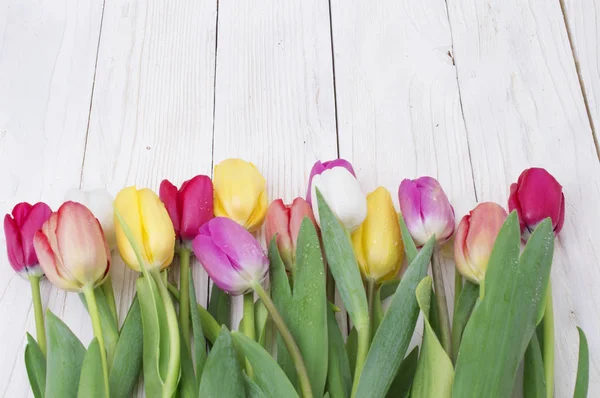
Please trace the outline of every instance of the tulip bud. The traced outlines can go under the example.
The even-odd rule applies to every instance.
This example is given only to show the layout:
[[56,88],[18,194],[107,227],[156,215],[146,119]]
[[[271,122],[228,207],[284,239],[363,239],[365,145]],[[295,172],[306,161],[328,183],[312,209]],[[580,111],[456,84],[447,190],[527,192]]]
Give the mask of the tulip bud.
[[531,168],[522,172],[518,179],[517,183],[513,183],[510,188],[510,194],[508,202],[509,211],[517,210],[521,229],[522,239],[526,241],[539,223],[546,218],[551,218],[554,234],[557,235],[563,227],[564,222],[565,202],[562,187],[554,177],[543,168]]
[[308,187],[306,198],[307,203],[312,206],[312,182],[315,175],[321,174],[325,171],[333,168],[340,167],[347,169],[355,178],[356,175],[352,166],[351,163],[344,159],[334,159],[334,160],[323,162],[323,163],[319,160],[314,164],[311,170],[309,178]]
[[227,159],[216,165],[214,171],[214,216],[219,217],[226,217],[233,220],[251,232],[256,231],[261,225],[265,216],[268,204],[266,190],[266,181],[254,164],[240,159]]
[[[156,194],[148,188],[138,190],[133,186],[121,190],[117,195],[114,205],[128,226],[135,241],[139,245],[145,267],[163,269],[169,266],[173,260],[175,244],[175,234],[172,222],[164,205]],[[140,272],[141,268],[134,251],[117,219],[115,219],[117,245],[122,258],[129,267],[136,271]]]
[[259,243],[248,231],[232,220],[222,217],[217,217],[204,224],[200,229],[198,236],[193,240],[192,245],[195,255],[215,284],[224,291],[232,295],[239,295],[250,291],[254,283],[262,283],[268,271],[269,263]]
[[110,249],[113,250],[116,245],[114,222],[113,196],[104,189],[97,189],[89,191],[84,191],[76,189],[72,189],[67,192],[67,194],[64,201],[72,201],[80,203],[88,208],[100,222]]
[[397,214],[392,201],[390,193],[383,187],[379,187],[367,196],[367,216],[362,224],[352,235],[352,241],[355,253],[363,278],[379,283],[394,278],[399,272],[403,258],[403,246]]
[[198,175],[189,180],[184,182],[179,190],[168,180],[163,180],[160,186],[159,195],[167,210],[172,221],[177,237],[185,241],[190,241],[196,236],[198,231],[201,226],[213,217],[213,189],[212,182],[208,176],[202,175]]
[[311,207],[303,198],[298,197],[293,201],[292,205],[285,205],[280,198],[272,202],[267,211],[266,218],[266,239],[269,244],[276,234],[276,242],[281,256],[287,270],[291,270],[295,263],[296,246],[301,224],[304,218],[308,217],[312,223],[316,225]]
[[44,273],[38,263],[38,259],[33,245],[34,235],[48,219],[52,213],[50,207],[44,203],[37,203],[33,206],[28,203],[23,202],[18,204],[13,208],[12,213],[5,216],[4,223],[4,227],[7,251],[9,262],[13,269],[22,276],[29,275],[41,275]]
[[342,225],[351,232],[357,229],[364,220],[367,214],[367,206],[366,197],[355,177],[345,168],[341,167],[335,167],[313,176],[311,188],[312,192],[313,212],[318,225],[320,225],[319,213],[317,203],[316,189],[319,189],[323,198]]
[[454,210],[442,188],[437,180],[431,177],[422,177],[415,180],[406,179],[401,182],[398,193],[400,208],[408,229],[417,246],[422,247],[435,233],[437,244],[445,243],[452,235],[455,227],[455,219]]
[[35,234],[33,243],[41,266],[48,279],[56,286],[67,291],[81,292],[87,287],[95,287],[101,285],[108,275],[111,259],[109,248],[100,224],[89,209],[80,203],[66,202],[54,213]]
[[454,245],[454,254],[457,270],[468,280],[476,284],[480,284],[484,279],[488,263],[495,241],[500,230],[507,217],[506,211],[498,204],[491,202],[486,202],[478,205],[467,215],[463,217],[459,224],[455,238]]

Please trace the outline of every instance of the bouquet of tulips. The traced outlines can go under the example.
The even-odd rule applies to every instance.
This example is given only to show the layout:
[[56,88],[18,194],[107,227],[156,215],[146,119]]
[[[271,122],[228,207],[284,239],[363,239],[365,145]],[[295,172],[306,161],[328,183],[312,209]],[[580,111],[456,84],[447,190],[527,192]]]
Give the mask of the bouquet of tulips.
[[[4,221],[9,263],[31,283],[36,323],[36,339],[28,334],[24,360],[34,397],[131,397],[141,374],[147,397],[438,397],[511,397],[520,365],[524,367],[522,390],[525,397],[553,397],[554,378],[554,331],[550,274],[555,236],[563,226],[565,203],[561,185],[543,168],[526,169],[511,187],[507,210],[495,203],[481,203],[461,219],[455,232],[455,212],[439,183],[432,177],[401,181],[398,192],[400,215],[395,209],[390,193],[382,186],[365,196],[349,162],[341,159],[315,164],[311,172],[306,199],[298,197],[288,206],[279,198],[268,206],[265,180],[254,165],[239,159],[227,159],[215,167],[213,180],[206,176],[196,176],[178,188],[165,179],[158,195],[148,189],[125,188],[113,199],[106,191],[72,192],[55,213],[44,203],[17,205]],[[38,288],[43,275],[58,288],[78,293],[90,316],[94,337],[86,349],[64,322],[47,310],[45,315]],[[118,318],[110,273],[115,245],[123,261],[138,274],[136,294],[124,320]],[[193,256],[214,281],[208,310],[198,305],[190,265]],[[580,351],[575,398],[586,397],[588,382],[588,352],[584,333],[580,330]],[[452,246],[456,265],[454,297],[447,297],[444,278],[444,256]],[[243,316],[237,332],[231,329],[231,295],[243,297]],[[175,255],[179,258],[179,286],[169,282],[168,274]],[[424,326],[420,344],[408,350],[420,317]],[[266,218],[267,255],[256,237]],[[351,324],[347,337],[340,326],[342,303]],[[453,313],[449,310],[448,300],[454,300]],[[336,290],[342,302],[335,304]]]

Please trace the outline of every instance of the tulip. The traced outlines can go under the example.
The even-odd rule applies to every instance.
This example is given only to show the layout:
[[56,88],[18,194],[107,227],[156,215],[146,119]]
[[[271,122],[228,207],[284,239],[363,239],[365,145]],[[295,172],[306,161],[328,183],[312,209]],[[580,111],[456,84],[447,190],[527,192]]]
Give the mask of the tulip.
[[87,207],[99,221],[102,227],[106,239],[112,252],[116,245],[114,221],[113,198],[111,194],[106,189],[97,189],[89,191],[85,191],[76,189],[70,189],[65,197],[65,201],[71,201],[80,203]]
[[234,221],[223,217],[216,217],[205,224],[200,228],[198,236],[193,240],[192,245],[195,254],[215,284],[224,291],[235,296],[248,292],[252,289],[254,284],[261,284],[267,274],[269,263],[258,241],[246,230]]
[[346,169],[356,178],[356,175],[352,166],[351,163],[344,159],[335,159],[330,161],[322,162],[319,159],[313,166],[310,173],[307,192],[306,200],[312,207],[312,182],[315,175],[321,174],[325,171],[337,167],[342,167]]
[[[151,269],[159,268],[162,270],[170,265],[174,257],[175,235],[173,224],[164,205],[153,191],[146,188],[139,190],[132,186],[121,190],[117,195],[114,205],[128,227],[136,244],[140,246],[140,253],[145,267]],[[142,268],[130,243],[115,214],[116,237],[118,249],[125,263],[134,270],[140,272]]]
[[285,205],[280,198],[272,202],[267,211],[266,218],[266,239],[269,244],[274,236],[276,236],[276,243],[283,261],[287,269],[291,271],[295,263],[295,257],[297,242],[301,224],[305,217],[308,217],[313,224],[316,225],[312,210],[310,206],[303,198],[298,197],[289,205]]
[[446,241],[452,236],[455,226],[455,219],[454,210],[447,197],[437,180],[431,177],[422,177],[415,180],[406,179],[401,182],[398,195],[399,197],[400,209],[405,221],[408,229],[417,246],[421,247],[435,234],[437,243],[440,244]]
[[457,268],[461,275],[473,283],[480,284],[484,279],[489,259],[497,236],[503,224],[507,217],[507,212],[498,204],[491,202],[486,202],[478,205],[467,215],[463,217],[458,226],[454,244],[454,255]]
[[13,209],[12,213],[5,216],[4,223],[8,260],[14,271],[21,275],[28,275],[39,276],[43,274],[42,270],[38,263],[38,259],[33,245],[34,235],[48,219],[52,213],[50,207],[44,203],[37,203],[33,206],[28,203],[23,202],[16,205]]
[[213,217],[213,189],[212,182],[208,176],[202,175],[198,175],[189,180],[184,182],[178,190],[172,183],[167,180],[163,180],[160,186],[159,195],[165,205],[173,224],[175,232],[178,238],[187,241],[191,241],[197,234],[199,228],[205,223]]
[[397,213],[392,202],[390,193],[383,187],[379,187],[367,196],[367,216],[362,224],[352,235],[352,241],[355,253],[363,278],[378,283],[394,278],[399,272],[403,258],[403,247]]
[[254,164],[240,159],[227,159],[216,165],[214,171],[214,216],[230,218],[251,232],[256,231],[261,225],[265,216],[268,204],[266,190],[266,181]]
[[562,187],[558,182],[549,172],[542,168],[531,168],[522,172],[518,179],[517,183],[513,183],[510,188],[510,194],[508,202],[509,211],[517,210],[520,223],[522,237],[524,241],[527,241],[530,235],[539,223],[546,218],[551,218],[555,236],[559,233],[563,226],[564,222],[565,201]]
[[[316,191],[319,188],[321,195],[337,218],[344,227],[351,232],[357,229],[362,223],[367,215],[367,204],[366,197],[354,175],[344,167],[336,167],[326,170],[319,174],[314,175],[312,179],[311,190],[312,202],[317,204]],[[313,206],[314,215],[319,227],[320,223],[318,206]]]

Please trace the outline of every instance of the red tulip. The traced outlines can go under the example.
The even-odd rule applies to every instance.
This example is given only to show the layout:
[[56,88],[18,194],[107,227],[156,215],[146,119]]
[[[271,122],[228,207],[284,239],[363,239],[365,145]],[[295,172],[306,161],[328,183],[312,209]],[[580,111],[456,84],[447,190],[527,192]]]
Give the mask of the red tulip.
[[291,270],[295,262],[296,245],[301,224],[304,218],[307,216],[316,227],[316,224],[311,207],[304,198],[298,197],[289,205],[285,205],[280,198],[272,202],[267,211],[266,218],[266,239],[269,244],[276,234],[276,242],[281,256],[287,269]]
[[109,248],[100,224],[88,208],[79,203],[73,202],[66,202],[45,222],[41,230],[35,233],[33,243],[41,266],[46,276],[55,286],[68,291],[82,292],[86,287],[94,287],[102,284],[107,276],[109,271],[111,259]]
[[213,187],[211,179],[207,176],[203,175],[198,175],[189,180],[184,182],[179,190],[168,180],[163,180],[160,186],[159,196],[165,205],[173,224],[177,237],[186,241],[192,241],[198,233],[199,228],[213,217]]
[[16,205],[13,209],[12,213],[5,216],[4,223],[7,251],[9,262],[14,270],[21,275],[27,274],[36,275],[44,274],[38,264],[38,259],[33,244],[34,235],[48,219],[52,213],[50,207],[44,203],[37,203],[33,206],[28,203],[23,202]]
[[551,218],[555,236],[559,233],[563,226],[564,222],[565,201],[562,187],[554,177],[543,168],[531,168],[522,172],[517,182],[511,185],[508,206],[510,211],[517,210],[520,222],[522,238],[526,241],[539,223],[546,218]]
[[491,202],[486,202],[478,205],[467,215],[464,216],[460,222],[456,234],[454,244],[454,255],[458,271],[466,278],[472,282],[478,284],[484,279],[489,259],[497,236],[503,224],[507,217],[506,211],[498,204]]

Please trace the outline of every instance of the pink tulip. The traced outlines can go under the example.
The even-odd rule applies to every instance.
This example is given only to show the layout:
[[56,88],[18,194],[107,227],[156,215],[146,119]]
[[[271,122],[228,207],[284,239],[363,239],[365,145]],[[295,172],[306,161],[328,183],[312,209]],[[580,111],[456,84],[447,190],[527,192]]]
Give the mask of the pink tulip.
[[63,204],[44,224],[41,230],[35,233],[33,243],[41,266],[46,276],[55,286],[68,291],[81,292],[88,287],[94,287],[102,284],[108,275],[111,259],[109,248],[100,224],[88,208],[79,203],[69,201]]
[[518,214],[521,228],[522,239],[526,241],[539,223],[546,218],[551,218],[555,236],[559,233],[563,226],[564,222],[565,202],[562,187],[554,177],[543,168],[531,168],[522,172],[518,179],[517,183],[513,183],[510,188],[510,194],[508,202],[509,210],[512,211],[516,209]]
[[38,264],[38,260],[33,245],[34,235],[48,219],[52,213],[50,207],[44,203],[37,203],[33,206],[28,203],[23,202],[16,205],[13,209],[12,213],[5,216],[4,223],[7,251],[9,262],[14,270],[21,275],[39,275],[44,274]]
[[243,227],[231,219],[223,217],[218,217],[212,219],[200,228],[199,233],[193,241],[192,245],[195,255],[215,284],[224,291],[232,295],[239,295],[252,290],[254,284],[260,284],[264,279],[268,271],[269,263],[258,241]]
[[207,176],[203,175],[198,175],[189,180],[184,182],[179,190],[168,180],[163,180],[160,186],[159,196],[161,200],[165,205],[173,224],[177,237],[186,241],[191,241],[197,234],[199,228],[213,217],[213,187],[211,179]]
[[313,176],[321,174],[325,171],[336,167],[342,167],[346,169],[356,178],[356,175],[352,166],[350,162],[344,159],[335,159],[330,161],[322,162],[319,160],[314,164],[311,170],[309,178],[308,187],[306,198],[307,203],[312,206],[312,186]]
[[276,242],[281,256],[287,269],[291,271],[295,262],[295,255],[298,236],[303,218],[308,217],[312,223],[316,226],[316,224],[311,207],[303,198],[298,197],[293,201],[291,205],[285,205],[280,198],[272,202],[267,211],[266,218],[266,237],[268,245],[276,234]]
[[437,180],[431,177],[422,177],[415,180],[404,179],[399,186],[399,199],[400,209],[406,223],[408,229],[417,246],[422,246],[435,234],[437,243],[442,243],[448,240],[452,236],[455,226],[455,219],[454,210],[442,188]]
[[478,284],[484,279],[489,259],[497,236],[503,224],[507,217],[506,211],[498,204],[491,202],[486,202],[478,205],[467,215],[462,218],[457,229],[454,244],[454,255],[457,268],[462,275],[473,283]]

